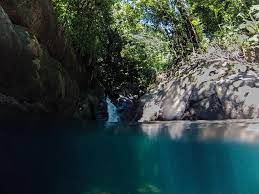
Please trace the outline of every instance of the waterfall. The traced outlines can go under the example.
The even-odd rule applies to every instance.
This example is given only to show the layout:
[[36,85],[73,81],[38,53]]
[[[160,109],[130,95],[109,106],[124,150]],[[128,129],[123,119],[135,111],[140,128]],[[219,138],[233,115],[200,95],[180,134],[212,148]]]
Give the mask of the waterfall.
[[117,112],[117,108],[111,101],[107,96],[106,103],[107,101],[108,111],[108,122],[119,122],[119,120],[120,120]]

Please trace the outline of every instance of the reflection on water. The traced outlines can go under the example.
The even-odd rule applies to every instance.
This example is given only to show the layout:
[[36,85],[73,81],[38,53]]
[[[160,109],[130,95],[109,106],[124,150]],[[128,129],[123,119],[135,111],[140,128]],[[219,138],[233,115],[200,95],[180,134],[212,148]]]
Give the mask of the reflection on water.
[[214,140],[220,139],[218,140],[234,141],[250,143],[259,143],[259,121],[253,120],[239,120],[235,121],[231,120],[225,121],[216,121],[212,122],[204,121],[193,122],[183,121],[158,123],[146,124],[142,125],[141,130],[145,133],[150,137],[155,137],[159,136],[165,132],[168,136],[174,140],[185,138],[187,135],[191,135],[191,139],[199,141]]
[[6,124],[1,125],[0,136],[0,194],[7,194],[99,194],[225,194],[259,194],[259,122],[255,121],[194,122],[169,122],[137,124],[128,125],[112,123],[108,125],[104,123],[80,123],[76,122],[54,123],[25,122],[14,125]]

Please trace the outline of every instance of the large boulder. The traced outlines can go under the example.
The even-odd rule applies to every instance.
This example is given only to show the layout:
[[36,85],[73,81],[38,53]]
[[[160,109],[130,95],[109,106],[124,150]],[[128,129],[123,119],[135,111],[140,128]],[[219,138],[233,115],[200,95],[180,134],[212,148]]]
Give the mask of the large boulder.
[[91,120],[106,121],[108,118],[107,105],[106,98],[104,95],[98,96],[93,91],[89,92],[88,90],[88,94],[84,95],[84,97],[80,103],[78,108],[74,115],[76,119],[77,118],[83,120]]
[[0,0],[1,5],[7,14],[10,18],[13,24],[23,26],[29,29],[30,33],[36,36],[37,39],[49,50],[50,54],[56,57],[63,57],[64,53],[65,46],[65,42],[64,38],[58,29],[56,18],[54,14],[52,4],[47,0]]
[[26,27],[29,33],[35,36],[41,45],[43,47],[47,49],[51,57],[52,57],[61,62],[63,66],[69,73],[72,76],[76,79],[78,77],[78,73],[82,70],[78,64],[75,53],[69,41],[65,38],[64,31],[58,24],[54,11],[53,7],[49,0],[0,0],[0,4],[3,8],[9,17],[13,24],[21,26]]
[[134,101],[133,99],[128,97],[120,96],[117,100],[117,104],[116,102],[117,107],[117,111],[121,122],[129,122],[133,120],[135,116],[136,113]]
[[140,121],[161,120],[172,120],[189,119],[194,120],[198,119],[205,120],[230,119],[246,119],[259,118],[259,73],[258,64],[248,62],[244,60],[240,60],[230,59],[221,53],[219,55],[215,54],[217,51],[213,49],[212,54],[209,53],[204,56],[194,57],[200,58],[187,65],[188,64],[183,65],[174,75],[164,79],[152,90],[147,94],[141,98],[140,117]]
[[31,98],[38,98],[42,92],[38,91],[34,94],[30,93],[31,88],[36,88],[40,90],[40,81],[37,72],[38,68],[34,60],[37,51],[33,52],[34,48],[36,50],[39,48],[35,48],[38,46],[37,42],[24,31],[24,30],[13,25],[8,17],[0,6],[0,18],[1,16],[0,25],[0,56],[1,60],[0,71],[0,76],[1,90],[9,95],[14,96],[31,96]]
[[[56,58],[49,54],[49,49],[37,39],[30,29],[24,26],[14,25],[1,6],[0,7],[0,57],[1,61],[0,66],[0,92],[4,97],[1,99],[12,99],[10,100],[3,100],[4,104],[0,102],[1,107],[1,111],[9,108],[15,112],[19,111],[36,112],[32,109],[37,109],[36,113],[41,111],[50,114],[54,114],[60,116],[71,116],[75,112],[79,96],[79,89],[76,81],[65,66]],[[10,1],[3,1],[8,4]],[[38,104],[43,108],[38,108]],[[12,108],[16,106],[17,108]]]

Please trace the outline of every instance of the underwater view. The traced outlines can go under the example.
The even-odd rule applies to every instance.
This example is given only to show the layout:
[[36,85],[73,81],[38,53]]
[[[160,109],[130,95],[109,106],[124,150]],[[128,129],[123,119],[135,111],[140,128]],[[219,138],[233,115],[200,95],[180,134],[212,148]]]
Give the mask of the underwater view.
[[95,123],[72,121],[60,123],[56,121],[51,123],[43,122],[41,126],[38,122],[18,122],[14,124],[2,124],[0,132],[0,194],[15,194],[19,193],[34,194],[158,194],[259,194],[259,121],[236,121],[200,122],[190,122],[189,121],[142,123],[127,125],[115,123]]

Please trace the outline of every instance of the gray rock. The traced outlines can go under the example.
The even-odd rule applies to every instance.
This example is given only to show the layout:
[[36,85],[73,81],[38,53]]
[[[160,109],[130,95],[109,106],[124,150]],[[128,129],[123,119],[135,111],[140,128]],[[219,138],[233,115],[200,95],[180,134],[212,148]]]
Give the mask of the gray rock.
[[256,83],[259,83],[259,76],[254,76],[256,75],[251,76],[246,74],[235,74],[237,75],[232,75],[228,77],[223,81],[220,82],[217,89],[217,94],[222,104],[228,119],[229,118],[246,119],[258,118],[259,96],[259,88]]
[[[9,103],[8,106],[2,104],[1,107],[5,106],[5,110],[12,106],[9,104],[17,104],[16,109],[18,111],[24,112],[23,108],[18,107],[26,107],[30,113],[35,108],[36,112],[46,112],[60,116],[71,116],[75,112],[80,93],[77,81],[73,77],[73,76],[63,64],[49,54],[48,50],[42,45],[40,43],[35,35],[31,33],[32,30],[23,26],[17,25],[13,25],[10,19],[0,5],[0,8],[0,78],[0,92],[17,102],[22,102],[21,106],[16,103]],[[43,108],[37,107],[37,104],[41,104]]]
[[225,115],[222,104],[221,103],[217,96],[215,94],[203,99],[200,101],[193,103],[195,104],[190,104],[190,109],[185,112],[182,119],[186,120],[215,120],[224,119],[225,117]]
[[[157,87],[141,98],[142,108],[142,116],[140,121],[163,120],[170,120],[189,119],[194,120],[199,119],[206,120],[229,119],[246,119],[259,118],[258,110],[259,104],[259,72],[257,67],[253,63],[230,60],[220,58],[211,60],[204,61],[200,65],[198,60],[191,70],[191,65],[186,65],[179,70],[180,78],[175,77],[160,83]],[[188,72],[188,76],[186,76],[186,72]]]

